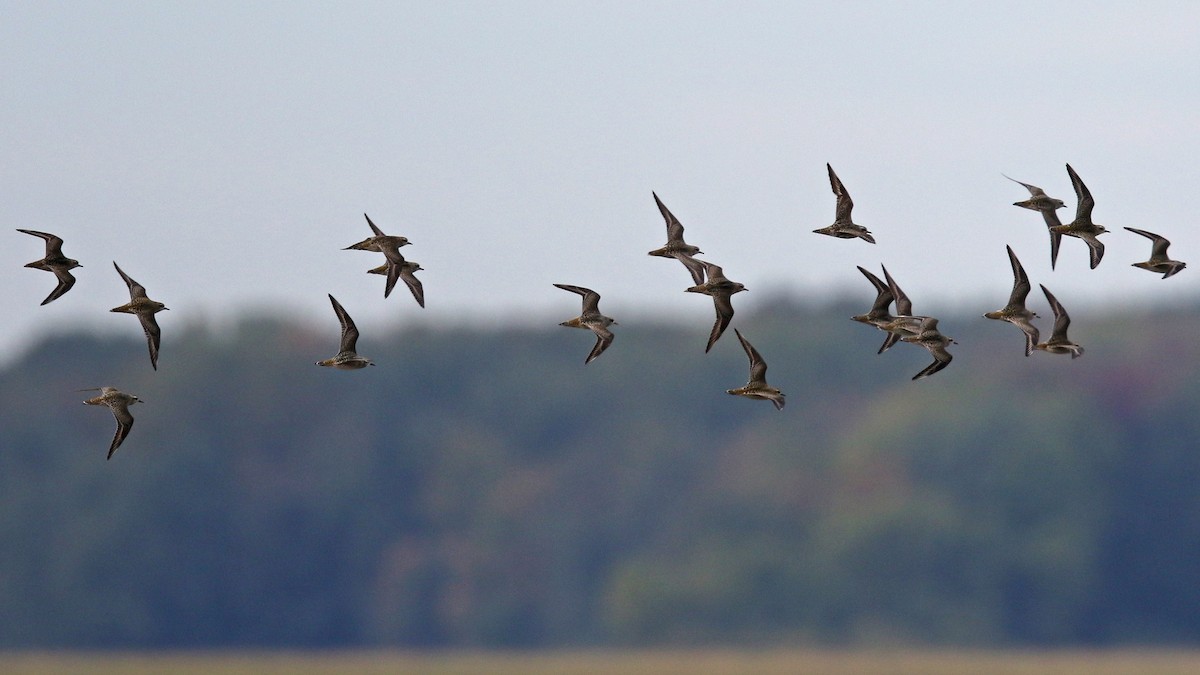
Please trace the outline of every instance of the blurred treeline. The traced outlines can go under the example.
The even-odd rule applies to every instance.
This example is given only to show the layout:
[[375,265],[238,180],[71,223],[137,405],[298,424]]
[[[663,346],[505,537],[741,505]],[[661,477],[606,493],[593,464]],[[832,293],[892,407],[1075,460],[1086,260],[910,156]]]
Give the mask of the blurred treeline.
[[[355,373],[313,366],[333,351],[336,329],[276,320],[244,321],[228,332],[165,329],[159,372],[150,371],[144,341],[73,334],[46,339],[0,371],[0,646],[156,647],[249,646],[540,646],[771,643],[1000,645],[1195,643],[1200,635],[1200,308],[1150,309],[1107,317],[1073,307],[1072,337],[1088,349],[1081,360],[1038,354],[1025,359],[1018,329],[971,314],[943,317],[942,329],[959,341],[951,367],[922,382],[908,380],[931,359],[909,344],[875,355],[884,334],[846,319],[867,307],[778,303],[734,317],[770,364],[769,380],[789,393],[785,410],[723,393],[745,382],[748,364],[731,331],[705,356],[709,316],[693,325],[650,324],[622,317],[612,349],[585,367],[592,334],[551,325],[490,331],[453,328],[363,334],[358,348],[380,365]],[[132,434],[110,462],[103,459],[115,425],[107,409],[81,407],[78,389],[105,383],[139,395]]]

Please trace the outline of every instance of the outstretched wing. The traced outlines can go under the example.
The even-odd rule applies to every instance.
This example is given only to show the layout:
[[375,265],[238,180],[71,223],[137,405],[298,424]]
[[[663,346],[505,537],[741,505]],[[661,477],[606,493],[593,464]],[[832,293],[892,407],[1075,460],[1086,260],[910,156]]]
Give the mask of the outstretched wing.
[[356,342],[359,336],[359,332],[354,322],[339,302],[329,293],[330,300],[336,315],[341,325],[341,331],[340,352],[354,352],[356,347]]
[[1066,167],[1077,197],[1076,222],[1090,222],[1092,212],[1094,205],[1094,200],[1090,192],[1078,175],[1068,163]]
[[123,271],[114,260],[113,265],[127,285],[131,296],[131,300],[135,300],[140,297],[147,297],[145,288],[127,275]]
[[744,338],[738,329],[735,328],[735,333],[748,357],[750,363],[749,378],[749,384],[766,384],[766,377],[767,365],[765,361],[749,341]]
[[652,192],[655,201],[664,219],[667,230],[668,242],[683,242],[684,228],[681,223],[670,211],[658,197],[656,193]]
[[364,217],[365,217],[371,229],[376,236],[386,236],[373,222],[368,215],[364,213]]
[[841,181],[832,168],[827,162],[827,168],[832,190],[837,198],[837,202],[835,216],[835,222],[851,222],[851,212],[854,204],[850,196]]
[[1021,264],[1010,246],[1006,246],[1014,277],[1014,283],[1008,303],[1008,307],[1024,307],[1027,296],[1031,289],[1031,285],[1027,275]]

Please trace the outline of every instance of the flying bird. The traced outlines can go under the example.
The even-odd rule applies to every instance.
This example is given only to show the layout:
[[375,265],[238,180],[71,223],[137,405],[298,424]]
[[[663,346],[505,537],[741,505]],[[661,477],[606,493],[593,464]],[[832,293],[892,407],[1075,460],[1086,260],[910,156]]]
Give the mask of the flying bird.
[[883,265],[881,265],[889,289],[894,299],[897,314],[889,321],[878,326],[889,333],[877,354],[881,354],[889,349],[904,337],[917,335],[920,331],[921,322],[930,317],[913,314],[911,300],[898,285]]
[[1042,188],[1012,178],[1002,173],[1004,177],[1025,187],[1030,193],[1030,199],[1014,202],[1012,205],[1041,212],[1050,236],[1052,270],[1055,267],[1062,235],[1052,229],[1062,225],[1055,211],[1065,206],[1063,200],[1049,197]]
[[731,301],[731,295],[748,290],[742,283],[732,281],[725,277],[720,266],[702,260],[708,280],[703,283],[689,288],[685,292],[705,294],[713,298],[716,317],[706,348],[705,352],[708,353],[730,323],[734,313]]
[[684,228],[681,223],[669,210],[658,197],[656,193],[651,193],[665,221],[667,230],[667,242],[663,247],[650,251],[647,255],[669,258],[674,258],[680,261],[688,270],[692,276],[695,284],[703,284],[705,279],[703,262],[695,259],[694,255],[703,253],[698,247],[687,244],[684,240]]
[[1031,195],[1029,199],[1012,203],[1016,206],[1037,211],[1042,211],[1047,210],[1054,211],[1057,209],[1066,207],[1063,200],[1049,197],[1042,188],[1012,178],[1002,173],[1004,177],[1025,187]]
[[1167,278],[1186,268],[1186,263],[1170,259],[1166,253],[1171,241],[1159,235],[1147,231],[1128,227],[1123,228],[1153,241],[1151,257],[1148,261],[1133,263],[1132,266],[1156,273],[1163,273],[1163,279]]
[[375,225],[368,215],[364,213],[367,222],[374,235],[343,249],[344,250],[362,250],[376,252],[381,252],[388,256],[389,251],[397,252],[400,247],[410,244],[409,240],[405,237],[387,235]]
[[1070,324],[1070,318],[1066,311],[1056,298],[1044,285],[1040,285],[1054,313],[1055,321],[1052,336],[1047,342],[1037,344],[1034,348],[1053,354],[1071,354],[1072,359],[1082,356],[1084,352],[1083,347],[1069,340],[1067,336],[1067,331]]
[[749,380],[745,386],[739,388],[726,390],[728,394],[749,397],[747,398],[772,401],[777,410],[782,410],[785,404],[785,394],[778,389],[768,385],[766,378],[767,364],[752,344],[741,335],[735,327],[735,332],[750,361],[750,369]]
[[921,346],[930,352],[934,359],[931,364],[913,376],[912,380],[922,379],[936,373],[947,366],[953,358],[946,348],[951,344],[958,344],[955,340],[944,335],[938,329],[938,319],[931,317],[926,317],[921,322],[919,332],[914,335],[909,335],[901,338],[903,341]]
[[1027,296],[1031,289],[1030,283],[1026,273],[1011,247],[1006,247],[1014,277],[1014,281],[1007,305],[999,310],[983,314],[984,318],[1009,322],[1022,330],[1026,339],[1025,355],[1029,356],[1039,340],[1039,330],[1032,323],[1032,318],[1037,318],[1037,314],[1027,309],[1026,304]]
[[330,367],[340,369],[355,370],[375,365],[371,360],[357,354],[355,350],[359,332],[351,318],[342,306],[330,293],[329,298],[341,326],[341,334],[339,352],[333,357],[315,363],[319,366]]
[[614,335],[607,327],[611,325],[618,325],[616,321],[600,313],[598,306],[600,295],[591,289],[578,286],[554,283],[556,287],[582,296],[582,310],[580,315],[567,321],[561,322],[559,326],[578,328],[591,330],[597,337],[595,344],[585,360],[585,364],[590,363],[606,350],[613,341]]
[[425,308],[423,286],[420,280],[415,277],[415,272],[423,270],[417,262],[407,261],[397,265],[389,261],[381,266],[368,270],[369,274],[387,275],[387,285],[385,289],[385,299],[389,295],[396,282],[397,278],[404,280],[420,307]]
[[100,395],[82,402],[86,405],[104,405],[109,407],[116,420],[117,427],[106,458],[111,459],[112,455],[130,433],[134,420],[128,409],[132,405],[142,401],[138,396],[124,393],[115,388],[106,386],[104,387],[84,389],[78,391],[101,391]]
[[77,260],[67,258],[62,252],[63,240],[59,237],[49,233],[17,228],[17,231],[42,238],[45,242],[45,254],[42,259],[26,264],[25,267],[49,271],[55,274],[58,281],[57,286],[40,304],[45,305],[60,297],[72,288],[76,281],[70,270],[77,267],[82,267]]
[[1093,270],[1099,265],[1104,253],[1104,245],[1098,240],[1098,236],[1108,231],[1105,227],[1094,223],[1092,219],[1092,211],[1094,207],[1094,200],[1089,190],[1069,164],[1066,167],[1078,199],[1075,220],[1068,224],[1052,227],[1050,231],[1082,239],[1089,247],[1090,266]]
[[852,316],[851,319],[858,322],[873,326],[878,329],[883,330],[883,326],[893,321],[895,317],[890,313],[889,309],[894,300],[894,296],[890,288],[886,283],[859,265],[857,268],[875,288],[877,293],[876,298],[871,308],[867,313]]
[[152,300],[147,297],[145,287],[130,278],[114,261],[113,265],[127,285],[131,298],[130,302],[110,310],[112,312],[127,313],[137,315],[147,339],[152,366],[156,371],[161,337],[161,332],[154,315],[158,312],[169,309],[163,303]]
[[812,232],[845,239],[854,238],[860,238],[870,243],[875,244],[874,236],[864,227],[852,222],[851,213],[854,204],[848,192],[830,165],[827,162],[827,168],[832,190],[837,199],[834,223],[826,227],[814,230]]

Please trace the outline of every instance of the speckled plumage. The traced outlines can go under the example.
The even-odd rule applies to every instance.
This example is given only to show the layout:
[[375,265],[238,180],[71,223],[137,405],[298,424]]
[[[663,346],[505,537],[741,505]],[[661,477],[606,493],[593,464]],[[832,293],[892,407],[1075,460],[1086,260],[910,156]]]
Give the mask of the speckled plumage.
[[1125,227],[1124,229],[1152,240],[1152,253],[1148,261],[1133,263],[1132,266],[1156,273],[1162,273],[1163,280],[1183,270],[1187,266],[1184,262],[1170,259],[1166,252],[1171,242],[1160,235],[1143,230],[1130,227]]
[[860,238],[874,245],[875,241],[870,231],[864,227],[853,222],[851,215],[854,204],[848,192],[828,162],[827,171],[833,192],[837,198],[834,223],[826,227],[812,230],[816,233],[844,239],[855,238]]
[[147,297],[145,287],[132,279],[113,261],[114,267],[127,285],[131,298],[130,302],[110,310],[112,312],[135,314],[142,325],[147,340],[152,366],[156,371],[161,339],[161,331],[154,316],[157,312],[169,309],[163,303],[152,300]]
[[728,394],[763,400],[770,400],[778,410],[782,410],[785,404],[785,394],[778,389],[770,386],[766,380],[767,365],[759,353],[743,335],[735,327],[735,333],[748,357],[750,364],[749,379],[746,385],[739,388],[726,390]]
[[45,241],[45,253],[42,259],[23,265],[27,267],[52,272],[56,277],[58,282],[56,287],[40,304],[45,305],[60,297],[72,288],[76,281],[70,270],[81,266],[77,260],[67,258],[62,252],[63,240],[58,236],[48,233],[25,229],[17,228],[17,231],[41,238]]
[[338,369],[355,370],[375,365],[371,360],[356,354],[356,343],[359,336],[359,332],[351,318],[339,302],[330,293],[329,298],[341,326],[341,335],[338,355],[315,363],[319,366],[330,367]]
[[889,333],[877,353],[881,354],[889,349],[903,338],[909,336],[914,336],[919,333],[921,322],[929,317],[913,314],[912,302],[883,265],[881,265],[889,289],[894,299],[897,313],[889,321],[878,326]]
[[362,250],[383,253],[391,259],[390,254],[398,255],[398,248],[410,244],[407,237],[387,235],[375,225],[368,215],[364,213],[367,222],[374,235],[343,249],[344,250]]
[[117,423],[116,431],[107,454],[107,459],[111,459],[112,455],[130,433],[134,420],[128,409],[131,405],[142,401],[138,396],[124,393],[112,387],[104,387],[84,389],[79,391],[100,391],[101,395],[82,401],[86,405],[105,405],[110,409]]
[[1014,202],[1012,205],[1032,210],[1039,211],[1042,215],[1050,237],[1051,255],[1051,265],[1054,270],[1061,241],[1062,234],[1051,229],[1062,225],[1056,213],[1056,209],[1065,207],[1065,203],[1060,199],[1049,197],[1042,188],[1012,178],[1002,174],[1006,178],[1023,186],[1030,192],[1030,199]]
[[748,290],[742,283],[732,281],[725,277],[720,266],[702,260],[707,278],[704,283],[688,288],[686,292],[705,294],[713,298],[716,317],[706,348],[705,353],[709,352],[728,326],[734,314],[731,298],[736,293]]
[[405,260],[399,264],[389,261],[384,264],[370,270],[367,273],[387,276],[387,282],[385,288],[385,298],[389,296],[396,283],[397,279],[402,279],[410,290],[420,307],[425,308],[423,286],[420,280],[415,277],[415,272],[423,270],[418,263]]
[[1052,336],[1047,342],[1036,344],[1033,348],[1053,354],[1070,354],[1073,359],[1083,355],[1084,351],[1083,347],[1069,340],[1067,332],[1071,320],[1065,309],[1057,299],[1044,285],[1040,285],[1047,300],[1050,304],[1055,317],[1055,321]]
[[919,331],[914,335],[902,337],[902,341],[918,345],[928,350],[935,360],[931,364],[913,376],[912,380],[922,379],[938,372],[949,364],[953,358],[946,348],[951,344],[957,344],[955,340],[944,335],[938,329],[938,319],[931,317],[925,317],[920,324]]
[[1037,318],[1037,314],[1027,309],[1026,300],[1031,287],[1028,277],[1011,247],[1006,247],[1014,277],[1014,283],[1006,306],[999,310],[983,314],[984,318],[1009,322],[1022,330],[1026,339],[1025,355],[1029,356],[1032,352],[1039,339],[1039,330],[1032,323],[1032,318]]
[[1104,226],[1094,223],[1092,219],[1092,213],[1094,206],[1094,200],[1089,190],[1071,166],[1067,163],[1066,168],[1071,180],[1078,199],[1075,219],[1069,224],[1051,227],[1052,232],[1082,239],[1089,247],[1090,268],[1095,269],[1103,257],[1105,249],[1103,244],[1098,240],[1098,236],[1108,231]]
[[600,295],[591,289],[578,286],[554,283],[556,287],[582,296],[582,310],[580,315],[567,321],[561,322],[559,326],[578,328],[591,330],[596,336],[597,340],[585,360],[585,364],[592,362],[609,347],[615,337],[607,327],[611,325],[618,325],[616,321],[600,313],[598,306]]
[[669,258],[675,258],[687,268],[692,277],[695,284],[703,284],[705,279],[704,263],[694,258],[694,255],[704,253],[697,247],[686,243],[684,239],[684,228],[681,223],[669,210],[658,197],[656,193],[652,192],[653,197],[665,222],[667,230],[667,242],[663,247],[650,251],[647,255]]

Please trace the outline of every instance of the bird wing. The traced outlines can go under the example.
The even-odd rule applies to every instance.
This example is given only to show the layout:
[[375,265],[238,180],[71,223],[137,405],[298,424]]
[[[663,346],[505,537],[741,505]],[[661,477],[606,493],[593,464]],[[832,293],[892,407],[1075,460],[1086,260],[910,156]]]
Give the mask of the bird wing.
[[614,337],[613,333],[603,326],[596,324],[592,324],[588,327],[597,335],[597,340],[591,351],[585,361],[585,365],[593,360],[606,350],[612,342]]
[[339,302],[330,294],[329,297],[336,315],[341,325],[341,331],[340,352],[354,352],[356,347],[356,342],[359,336],[359,331],[351,318]]
[[59,281],[56,287],[42,302],[41,305],[45,305],[54,300],[60,297],[72,288],[76,281],[76,279],[66,267],[55,266],[51,269]]
[[1060,304],[1056,297],[1043,285],[1040,285],[1051,307],[1055,317],[1055,321],[1051,340],[1066,340],[1067,334],[1067,330],[1070,324],[1070,318],[1064,307]]
[[652,192],[655,201],[664,219],[667,229],[668,243],[675,242],[683,243],[684,229],[681,223],[670,211],[658,197],[656,193]]
[[112,411],[117,423],[116,430],[109,450],[106,459],[110,459],[116,450],[122,443],[129,434],[135,420],[130,413],[127,404],[119,403],[110,403],[109,406]]
[[555,283],[554,286],[583,296],[582,303],[583,315],[592,312],[598,313],[598,303],[600,298],[599,294],[592,290],[584,287]]
[[692,256],[681,252],[674,252],[672,256],[681,262],[689,271],[696,285],[701,285],[705,282],[706,268],[704,262],[696,259]]
[[409,288],[420,307],[425,308],[423,285],[421,281],[415,277],[415,269],[405,266],[401,268],[400,276]]
[[831,184],[832,191],[837,198],[837,202],[835,214],[835,222],[851,222],[851,214],[853,206],[853,201],[840,180],[830,165],[827,162],[827,169]]
[[161,338],[161,331],[158,325],[154,314],[150,312],[138,312],[138,317],[142,326],[147,339],[152,366],[156,371]]
[[898,316],[912,316],[912,305],[911,301],[908,297],[899,287],[884,266],[881,265],[885,278],[892,293],[895,301]]
[[1091,215],[1094,205],[1094,200],[1090,192],[1078,175],[1068,163],[1066,167],[1076,193],[1077,199],[1076,222],[1091,222]]
[[765,361],[751,343],[742,336],[736,327],[735,332],[741,344],[749,359],[750,364],[749,379],[749,384],[766,384],[766,377],[767,365]]
[[140,297],[147,297],[146,293],[146,289],[123,272],[114,260],[114,266],[127,285],[131,296],[131,300],[135,300]]
[[1046,194],[1042,188],[1017,180],[1010,177],[1002,173],[1002,176],[1025,187],[1033,197],[1046,196]]
[[712,295],[714,303],[716,317],[705,352],[711,351],[712,346],[720,337],[731,321],[734,311],[731,301],[731,295],[726,293],[721,293]]
[[365,217],[371,229],[376,236],[386,236],[373,222],[368,215],[364,213],[364,217]]
[[1010,246],[1007,249],[1014,277],[1014,283],[1008,303],[1008,307],[1024,307],[1027,296],[1031,289],[1031,285],[1027,275],[1021,264]]

